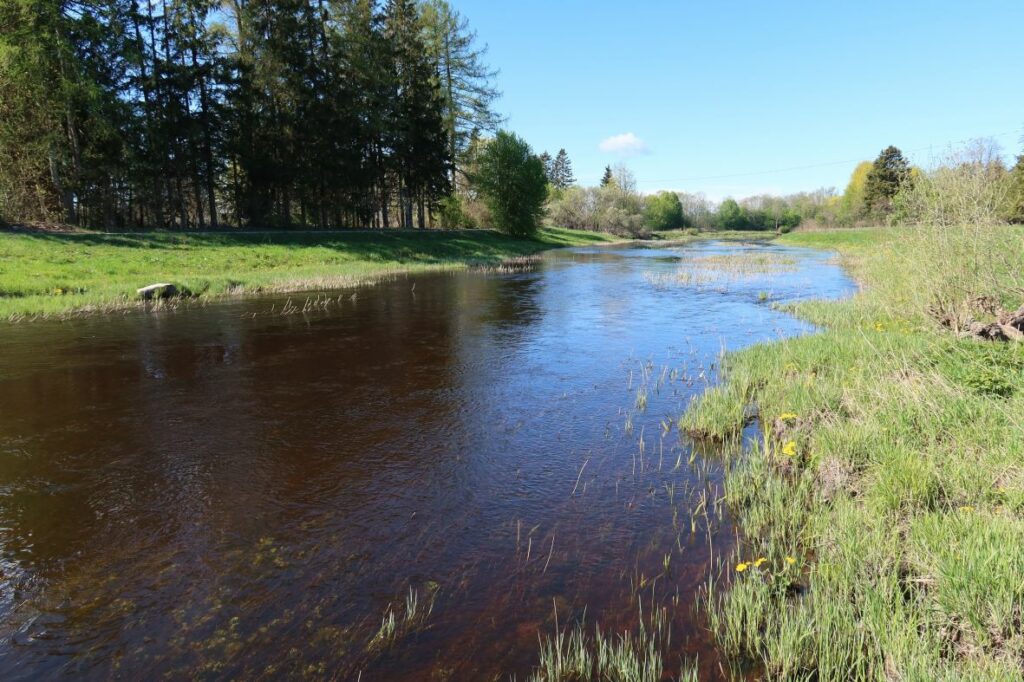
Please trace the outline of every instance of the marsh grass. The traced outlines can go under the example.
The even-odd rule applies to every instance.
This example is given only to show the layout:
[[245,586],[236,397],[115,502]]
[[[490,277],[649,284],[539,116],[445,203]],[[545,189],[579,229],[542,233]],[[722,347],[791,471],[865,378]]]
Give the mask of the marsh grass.
[[[656,608],[648,617],[640,608],[637,628],[613,634],[604,634],[599,625],[595,626],[592,634],[584,619],[571,628],[559,629],[556,614],[554,635],[539,636],[539,663],[527,682],[583,682],[593,680],[605,682],[659,682],[664,678],[665,662],[671,643],[671,632],[667,608]],[[697,667],[692,664],[684,664],[680,682],[697,682]]]
[[437,594],[436,588],[428,588],[428,593],[425,600],[421,600],[418,590],[410,586],[403,603],[397,606],[389,604],[382,618],[380,627],[367,644],[367,652],[376,653],[391,648],[398,640],[423,630],[427,626],[427,622],[433,610]]
[[730,254],[695,256],[686,256],[682,258],[677,269],[670,273],[646,273],[645,278],[652,284],[661,288],[672,286],[704,287],[712,285],[723,286],[731,282],[755,279],[769,280],[775,276],[796,271],[798,264],[797,259],[781,254],[764,252],[752,249]]
[[[761,663],[769,679],[1018,680],[1024,676],[1024,365],[1021,345],[986,345],[940,328],[933,316],[937,300],[952,306],[976,296],[998,296],[1009,304],[1016,302],[1024,266],[1024,231],[1004,227],[985,235],[976,228],[950,228],[938,238],[923,239],[927,232],[859,231],[786,235],[784,243],[838,249],[864,289],[850,301],[801,303],[791,309],[824,328],[821,333],[753,347],[729,357],[723,383],[711,390],[681,418],[680,427],[731,442],[736,453],[726,477],[726,499],[745,536],[736,556],[722,565],[720,579],[709,584],[704,603],[719,641],[729,656]],[[764,429],[756,444],[743,450],[738,436],[752,407]],[[1001,248],[994,259],[982,253],[981,244]],[[766,559],[756,570],[750,568],[750,557]]]

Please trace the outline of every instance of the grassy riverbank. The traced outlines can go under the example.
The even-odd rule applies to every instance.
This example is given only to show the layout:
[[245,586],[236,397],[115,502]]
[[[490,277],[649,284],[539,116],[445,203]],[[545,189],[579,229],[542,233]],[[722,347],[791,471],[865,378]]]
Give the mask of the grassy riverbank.
[[262,291],[306,291],[344,287],[400,273],[455,269],[476,265],[495,265],[506,259],[532,255],[551,248],[611,242],[616,238],[606,234],[549,228],[541,230],[535,240],[517,240],[489,231],[429,232],[316,232],[212,233],[68,234],[0,233],[0,320],[122,308],[137,305],[135,289],[155,282],[172,282],[204,298]]
[[728,357],[725,381],[682,417],[681,428],[713,438],[735,439],[751,406],[758,412],[764,431],[750,453],[734,460],[727,481],[727,502],[743,529],[746,544],[721,572],[730,589],[708,600],[712,624],[729,655],[762,663],[767,679],[1020,680],[1024,669],[1024,344],[989,343],[958,338],[935,321],[942,316],[985,315],[967,302],[982,296],[1013,309],[1024,303],[1024,231],[1018,228],[858,230],[785,235],[781,243],[837,250],[863,290],[849,301],[799,303],[793,312],[824,327],[820,334],[755,347]]

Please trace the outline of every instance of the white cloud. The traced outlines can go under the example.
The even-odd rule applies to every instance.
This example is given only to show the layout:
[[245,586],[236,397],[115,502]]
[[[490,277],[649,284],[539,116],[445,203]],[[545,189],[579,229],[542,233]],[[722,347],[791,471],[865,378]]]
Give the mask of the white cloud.
[[598,145],[601,152],[612,153],[624,156],[632,156],[650,153],[648,145],[640,138],[630,131],[626,133],[617,135],[606,138]]

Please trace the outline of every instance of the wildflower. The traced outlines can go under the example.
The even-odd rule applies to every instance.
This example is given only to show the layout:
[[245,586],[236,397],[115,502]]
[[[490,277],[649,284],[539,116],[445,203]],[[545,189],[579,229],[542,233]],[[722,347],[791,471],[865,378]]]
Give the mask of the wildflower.
[[796,445],[795,441],[789,441],[782,447],[782,454],[787,457],[792,457],[796,455]]
[[795,420],[799,417],[797,414],[790,412],[784,412],[778,418],[784,421],[790,421]]
[[764,563],[768,560],[764,557],[760,557],[753,562],[753,567],[758,568]]
[[974,507],[970,505],[959,506],[958,509],[959,511],[967,513],[974,511]]
[[874,326],[875,330],[879,332],[884,331],[884,327],[882,323],[880,322],[876,322]]
[[749,564],[744,562],[742,562],[737,564],[735,568],[736,572],[740,573],[745,571],[749,568]]
[[794,557],[790,556],[786,556],[785,558],[785,562],[789,565],[793,565],[796,563],[796,559]]

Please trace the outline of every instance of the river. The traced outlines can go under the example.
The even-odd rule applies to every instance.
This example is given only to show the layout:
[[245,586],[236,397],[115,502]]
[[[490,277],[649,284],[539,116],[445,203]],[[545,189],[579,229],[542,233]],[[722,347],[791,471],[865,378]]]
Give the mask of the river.
[[[825,254],[771,245],[706,242],[673,248],[599,247],[554,251],[528,271],[464,272],[405,278],[320,297],[312,307],[304,296],[241,299],[168,311],[4,325],[0,332],[0,677],[6,680],[72,675],[93,679],[177,677],[271,679],[294,677],[374,680],[525,679],[537,663],[539,639],[580,620],[612,633],[635,627],[645,610],[664,609],[672,628],[665,672],[678,675],[680,661],[697,659],[704,680],[721,675],[713,642],[694,606],[700,587],[734,544],[736,532],[721,505],[722,460],[680,434],[674,422],[716,377],[721,352],[814,329],[769,305],[803,298],[846,296],[854,285]],[[389,637],[377,635],[390,609],[399,623]],[[735,269],[730,259],[752,257],[762,265]],[[406,617],[409,590],[416,598],[415,616]]]

